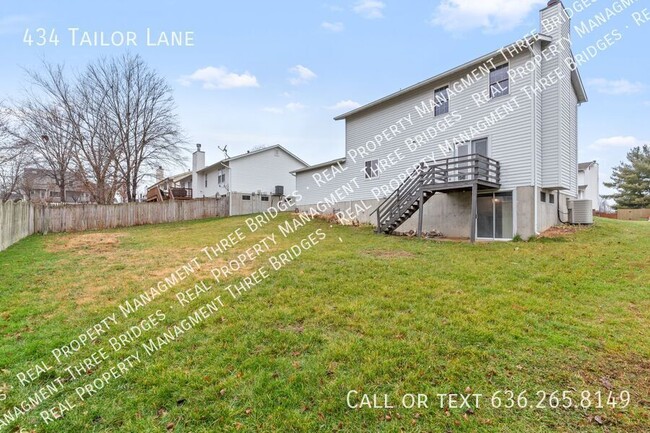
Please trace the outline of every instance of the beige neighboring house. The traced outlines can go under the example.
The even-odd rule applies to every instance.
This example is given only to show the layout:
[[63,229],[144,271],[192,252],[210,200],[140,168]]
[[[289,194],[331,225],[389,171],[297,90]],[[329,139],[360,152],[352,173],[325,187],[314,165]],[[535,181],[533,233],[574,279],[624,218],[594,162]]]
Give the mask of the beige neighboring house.
[[592,210],[599,210],[600,201],[599,190],[599,164],[595,161],[578,163],[578,199],[588,199],[592,200]]
[[78,181],[73,173],[69,172],[67,176],[69,180],[66,182],[65,197],[61,197],[60,190],[51,174],[50,170],[39,168],[26,168],[23,173],[21,184],[22,193],[24,199],[37,203],[77,203],[82,204],[87,203],[91,203],[91,196],[87,191],[82,182]]

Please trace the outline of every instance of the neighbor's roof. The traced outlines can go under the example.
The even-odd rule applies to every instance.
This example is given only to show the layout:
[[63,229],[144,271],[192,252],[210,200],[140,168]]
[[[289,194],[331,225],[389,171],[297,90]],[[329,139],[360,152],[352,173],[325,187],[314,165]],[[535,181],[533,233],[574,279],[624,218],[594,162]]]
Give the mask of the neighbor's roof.
[[[334,120],[341,120],[381,104],[408,93],[419,89],[463,71],[484,63],[492,58],[501,55],[502,50],[511,47],[516,47],[517,41],[499,50],[496,50],[478,58],[425,80],[405,88],[401,90],[335,117]],[[571,77],[573,86],[578,96],[578,102],[587,102],[587,96],[579,73],[576,68]],[[547,42],[553,42],[553,37],[539,33],[534,36],[530,36],[526,39],[529,41],[536,39]]]
[[238,155],[224,159],[218,162],[211,165],[205,167],[196,171],[199,172],[212,171],[216,167],[220,165],[227,166],[227,163],[234,160],[246,157],[265,152],[269,150],[275,149],[279,149],[287,154],[305,166],[309,165],[304,161],[288,150],[281,145],[277,144],[277,145],[270,146],[258,149],[251,151]]
[[578,166],[578,170],[585,170],[595,164],[597,164],[597,161],[593,160],[595,161],[579,163]]
[[293,174],[294,174],[313,170],[328,166],[331,166],[339,163],[343,163],[347,160],[344,156],[343,158],[339,158],[337,159],[306,167],[289,172]]
[[191,171],[187,171],[176,175],[171,176],[171,179],[175,182],[177,182],[185,178],[193,176]]

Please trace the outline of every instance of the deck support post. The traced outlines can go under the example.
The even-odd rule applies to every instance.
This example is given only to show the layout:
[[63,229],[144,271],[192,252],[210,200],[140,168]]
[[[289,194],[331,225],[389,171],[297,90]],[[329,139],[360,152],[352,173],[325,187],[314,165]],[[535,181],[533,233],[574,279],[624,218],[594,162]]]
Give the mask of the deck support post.
[[381,202],[376,209],[377,219],[377,226],[376,233],[379,234],[381,233],[380,224],[380,212],[379,207],[381,206]]
[[470,232],[470,242],[475,244],[476,238],[476,232],[477,210],[477,183],[475,180],[472,186],[471,199],[471,209]]
[[419,208],[418,219],[418,223],[417,236],[420,237],[422,236],[423,216],[424,208],[423,204],[424,192],[422,186],[420,188]]

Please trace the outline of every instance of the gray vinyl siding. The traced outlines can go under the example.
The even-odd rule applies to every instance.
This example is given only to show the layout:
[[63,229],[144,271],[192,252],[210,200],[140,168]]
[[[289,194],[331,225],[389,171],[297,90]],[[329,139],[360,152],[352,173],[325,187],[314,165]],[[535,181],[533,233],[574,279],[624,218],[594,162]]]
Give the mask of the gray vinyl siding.
[[[534,95],[534,102],[535,128],[534,132],[535,144],[535,184],[539,186],[542,184],[542,168],[543,164],[542,145],[542,138],[543,130],[542,126],[543,122],[542,115],[542,95]],[[537,67],[534,71],[532,75],[531,73],[532,84],[538,82],[542,76],[542,68]],[[535,44],[534,49],[535,54],[538,55],[541,53],[541,49],[540,44]]]
[[[335,177],[324,185],[318,185],[314,179],[314,173],[322,173],[327,167],[321,167],[321,168],[303,172],[296,174],[296,189],[302,196],[302,200],[297,204],[302,205],[312,205],[322,201],[336,190],[341,190],[344,184],[348,183],[352,178],[347,171]],[[331,173],[331,169],[329,169],[328,173]],[[347,163],[342,165],[346,167]]]
[[[433,98],[433,91],[466,76],[469,71],[465,71],[443,82],[438,82],[397,97],[346,119],[346,153],[348,170],[325,187],[316,189],[309,178],[312,173],[302,173],[297,176],[297,188],[304,197],[303,204],[310,204],[322,199],[322,190],[327,194],[349,181],[356,175],[360,186],[347,200],[361,200],[373,198],[372,189],[388,182],[432,154],[438,162],[446,157],[440,147],[446,139],[450,140],[492,113],[497,108],[507,103],[511,97],[516,95],[520,105],[515,111],[473,139],[487,137],[489,156],[501,162],[501,181],[503,190],[533,183],[531,165],[533,146],[532,134],[533,116],[533,102],[520,90],[531,82],[531,77],[510,83],[510,94],[493,99],[478,108],[472,98],[472,94],[489,89],[489,76],[485,75],[459,94],[450,96],[448,115],[434,117],[432,113],[420,117],[415,109],[422,102]],[[367,158],[359,158],[355,164],[349,156],[349,151],[364,146],[378,134],[410,114],[414,124],[411,126],[404,122],[407,129],[389,142],[385,142]],[[404,141],[421,133],[447,116],[452,116],[454,112],[460,113],[462,119],[416,151],[411,152]],[[374,179],[364,179],[363,167],[366,159],[383,159],[397,148],[406,157]],[[530,58],[530,52],[525,52],[510,60],[510,68],[516,67]]]
[[[577,196],[577,97],[571,82],[571,72],[564,59],[572,55],[570,50],[565,50],[555,57],[542,63],[541,74],[546,77],[559,67],[564,76],[559,83],[544,90],[541,97],[542,137],[541,147],[542,157],[542,188],[562,188],[568,196]],[[560,26],[550,29],[541,28],[541,32],[549,35],[555,40],[559,40],[563,36],[570,36],[570,25],[567,20]],[[541,20],[549,19],[560,9],[554,8],[548,8],[541,11]]]

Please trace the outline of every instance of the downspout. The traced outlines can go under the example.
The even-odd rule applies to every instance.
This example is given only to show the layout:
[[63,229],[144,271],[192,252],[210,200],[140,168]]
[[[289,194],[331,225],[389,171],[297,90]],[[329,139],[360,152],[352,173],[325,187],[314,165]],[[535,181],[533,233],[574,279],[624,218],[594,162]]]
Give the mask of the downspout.
[[[560,205],[560,190],[556,190],[557,200],[557,212],[558,220],[563,224],[568,224],[571,222],[567,221],[563,221],[561,216]],[[568,211],[567,214],[568,216]]]
[[[532,148],[533,152],[533,193],[534,215],[534,231],[536,237],[541,233],[538,230],[538,196],[537,173],[537,162],[536,151],[537,145],[536,116],[538,107],[537,106],[537,93],[533,91],[533,131],[532,135],[533,139],[533,144]],[[533,48],[529,45],[528,47],[534,59],[535,55]],[[533,80],[536,78],[533,74]],[[536,67],[535,72],[538,71]],[[540,49],[541,47],[541,41],[540,43]]]

